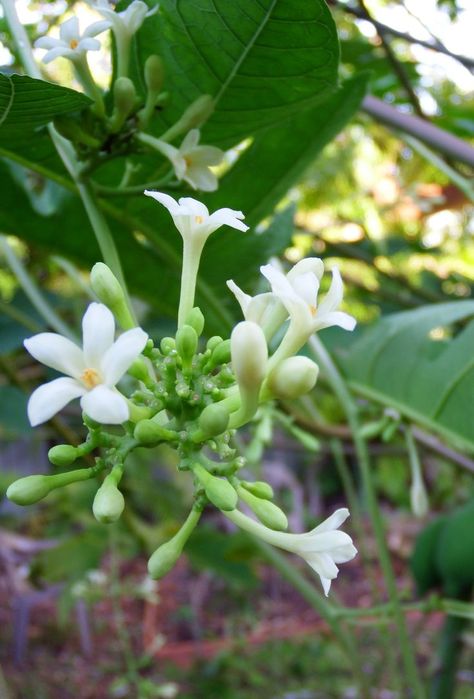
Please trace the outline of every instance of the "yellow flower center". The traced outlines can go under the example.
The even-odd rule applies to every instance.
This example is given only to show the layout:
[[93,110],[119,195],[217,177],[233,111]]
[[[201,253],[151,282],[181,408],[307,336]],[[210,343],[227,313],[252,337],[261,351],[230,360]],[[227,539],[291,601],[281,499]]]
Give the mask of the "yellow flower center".
[[316,315],[317,311],[317,307],[313,305],[311,305],[309,306],[311,314],[314,317]]
[[71,39],[69,43],[70,48],[74,50],[75,49],[76,49],[79,43],[77,39]]
[[195,222],[198,224],[202,224],[204,219],[203,218],[202,216],[195,216]]
[[90,390],[101,383],[100,377],[98,373],[95,369],[91,368],[86,368],[80,377],[85,386]]

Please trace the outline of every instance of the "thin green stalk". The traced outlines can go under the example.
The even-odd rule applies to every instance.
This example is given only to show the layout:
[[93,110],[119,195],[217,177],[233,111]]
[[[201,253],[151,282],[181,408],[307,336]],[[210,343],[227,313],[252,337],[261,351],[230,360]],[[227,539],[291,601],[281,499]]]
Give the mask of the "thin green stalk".
[[8,242],[5,236],[0,236],[0,248],[3,252],[9,265],[19,282],[23,290],[30,301],[49,326],[53,328],[57,332],[73,340],[77,340],[77,336],[59,316],[42,293],[36,283],[30,275],[18,256]]
[[264,556],[292,585],[326,622],[331,629],[347,658],[351,666],[354,677],[359,685],[360,699],[369,699],[371,695],[367,683],[367,679],[364,674],[362,660],[359,655],[357,645],[352,636],[343,626],[338,619],[337,608],[327,602],[321,594],[317,592],[313,585],[309,583],[296,567],[288,562],[285,557],[271,546],[256,537],[252,537],[254,541]]
[[309,341],[310,348],[316,357],[320,365],[325,371],[328,379],[346,414],[348,422],[353,434],[355,448],[365,494],[368,511],[371,519],[376,540],[379,559],[382,571],[390,601],[393,606],[394,618],[405,674],[405,682],[408,692],[412,692],[415,699],[425,699],[425,691],[419,674],[414,651],[401,605],[397,588],[396,579],[386,541],[385,529],[372,478],[369,456],[366,443],[360,433],[360,427],[356,405],[343,379],[328,352],[317,336],[313,336]]

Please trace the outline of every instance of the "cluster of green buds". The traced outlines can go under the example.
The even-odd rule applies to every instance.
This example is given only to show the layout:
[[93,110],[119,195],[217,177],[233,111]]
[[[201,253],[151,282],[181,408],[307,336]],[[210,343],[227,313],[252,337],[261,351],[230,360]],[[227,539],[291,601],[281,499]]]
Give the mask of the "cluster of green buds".
[[[189,472],[195,490],[190,514],[175,536],[156,550],[149,560],[149,574],[158,579],[173,567],[207,504],[213,505],[238,526],[275,545],[302,555],[321,577],[326,593],[337,572],[336,562],[344,562],[356,554],[348,534],[336,530],[349,513],[342,509],[310,533],[298,535],[283,533],[289,525],[285,514],[273,501],[272,487],[264,481],[251,482],[241,472],[247,461],[236,446],[235,431],[254,419],[259,409],[277,399],[290,400],[309,392],[317,382],[318,366],[306,356],[295,355],[318,325],[351,325],[354,320],[334,308],[340,299],[339,276],[318,308],[316,292],[323,269],[321,261],[310,258],[299,263],[286,275],[270,265],[261,269],[272,284],[272,291],[252,298],[229,282],[244,311],[245,319],[235,325],[229,338],[214,336],[204,339],[205,317],[194,302],[197,273],[202,249],[209,234],[224,224],[245,231],[241,212],[223,209],[210,214],[202,203],[188,198],[177,201],[159,192],[146,192],[168,208],[183,238],[183,267],[177,332],[155,343],[136,323],[120,283],[107,266],[98,262],[91,271],[91,285],[100,303],[91,303],[83,317],[83,348],[60,335],[45,332],[25,340],[26,349],[38,360],[66,375],[36,388],[27,405],[31,424],[43,424],[73,398],[80,398],[88,438],[81,446],[59,445],[49,451],[51,463],[66,468],[84,456],[96,453],[94,465],[54,475],[31,475],[12,484],[6,495],[17,504],[28,505],[42,499],[54,489],[90,478],[101,479],[92,507],[95,517],[105,524],[118,521],[126,505],[120,486],[129,454],[137,448],[154,449],[164,443],[176,451],[180,471]],[[137,381],[134,390],[126,396],[116,386],[125,373]],[[116,321],[124,332],[114,341]],[[274,340],[278,330],[287,328],[279,342]],[[256,519],[243,513],[240,508],[251,510]]]

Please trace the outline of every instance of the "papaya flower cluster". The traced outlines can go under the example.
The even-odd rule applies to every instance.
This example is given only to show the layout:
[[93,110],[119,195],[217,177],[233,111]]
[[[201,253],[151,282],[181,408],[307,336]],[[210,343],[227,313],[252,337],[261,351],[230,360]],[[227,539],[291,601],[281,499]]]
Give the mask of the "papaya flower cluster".
[[[180,470],[192,473],[195,497],[189,516],[172,539],[160,545],[149,560],[150,576],[160,578],[174,566],[207,503],[220,509],[234,524],[266,542],[302,557],[320,577],[325,595],[338,572],[337,564],[351,560],[357,552],[348,534],[338,530],[350,513],[341,508],[307,534],[289,534],[286,514],[273,502],[274,494],[268,482],[244,480],[241,469],[247,462],[235,443],[234,432],[254,419],[262,405],[276,399],[291,400],[311,391],[317,381],[318,367],[312,360],[297,353],[314,332],[335,324],[351,331],[356,320],[339,309],[343,292],[339,270],[333,269],[331,286],[321,302],[317,298],[325,264],[315,257],[300,261],[286,274],[273,265],[260,268],[271,289],[252,298],[231,281],[227,282],[242,310],[245,319],[235,325],[228,340],[216,335],[203,341],[205,317],[195,302],[196,279],[202,250],[209,236],[224,225],[245,233],[244,213],[224,207],[211,213],[203,203],[185,196],[177,201],[162,192],[148,191],[144,193],[168,210],[183,242],[183,264],[176,336],[162,338],[157,345],[136,323],[121,285],[106,265],[97,262],[91,273],[91,285],[100,302],[90,304],[83,318],[82,346],[56,333],[41,333],[25,340],[25,347],[33,357],[51,369],[64,374],[35,389],[28,403],[28,415],[33,426],[46,422],[72,400],[79,398],[88,437],[81,446],[59,445],[50,449],[49,458],[53,464],[67,467],[86,454],[101,450],[93,466],[47,476],[29,476],[10,485],[7,495],[20,505],[34,503],[59,487],[90,478],[102,479],[92,506],[95,517],[106,524],[117,520],[125,508],[125,499],[119,487],[129,454],[137,447],[153,448],[165,442],[177,452]],[[116,320],[123,331],[115,338]],[[120,380],[127,374],[126,384]]]

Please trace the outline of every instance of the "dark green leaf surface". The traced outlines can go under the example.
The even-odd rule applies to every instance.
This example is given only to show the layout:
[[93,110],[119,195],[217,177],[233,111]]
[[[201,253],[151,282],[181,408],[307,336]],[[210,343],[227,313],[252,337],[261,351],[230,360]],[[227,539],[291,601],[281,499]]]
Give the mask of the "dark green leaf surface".
[[[474,301],[467,300],[429,306],[388,316],[366,331],[360,339],[352,345],[350,353],[341,359],[342,367],[357,392],[394,407],[408,417],[470,450],[474,450],[474,320],[460,328],[456,324],[467,322],[474,314]],[[430,331],[436,328],[447,328],[447,338],[454,329],[453,338],[437,340],[430,335]]]
[[37,128],[46,125],[57,116],[80,110],[91,104],[91,100],[86,96],[74,90],[44,81],[21,75],[8,76],[0,73],[0,144],[8,143],[12,137],[19,140],[28,140]]

